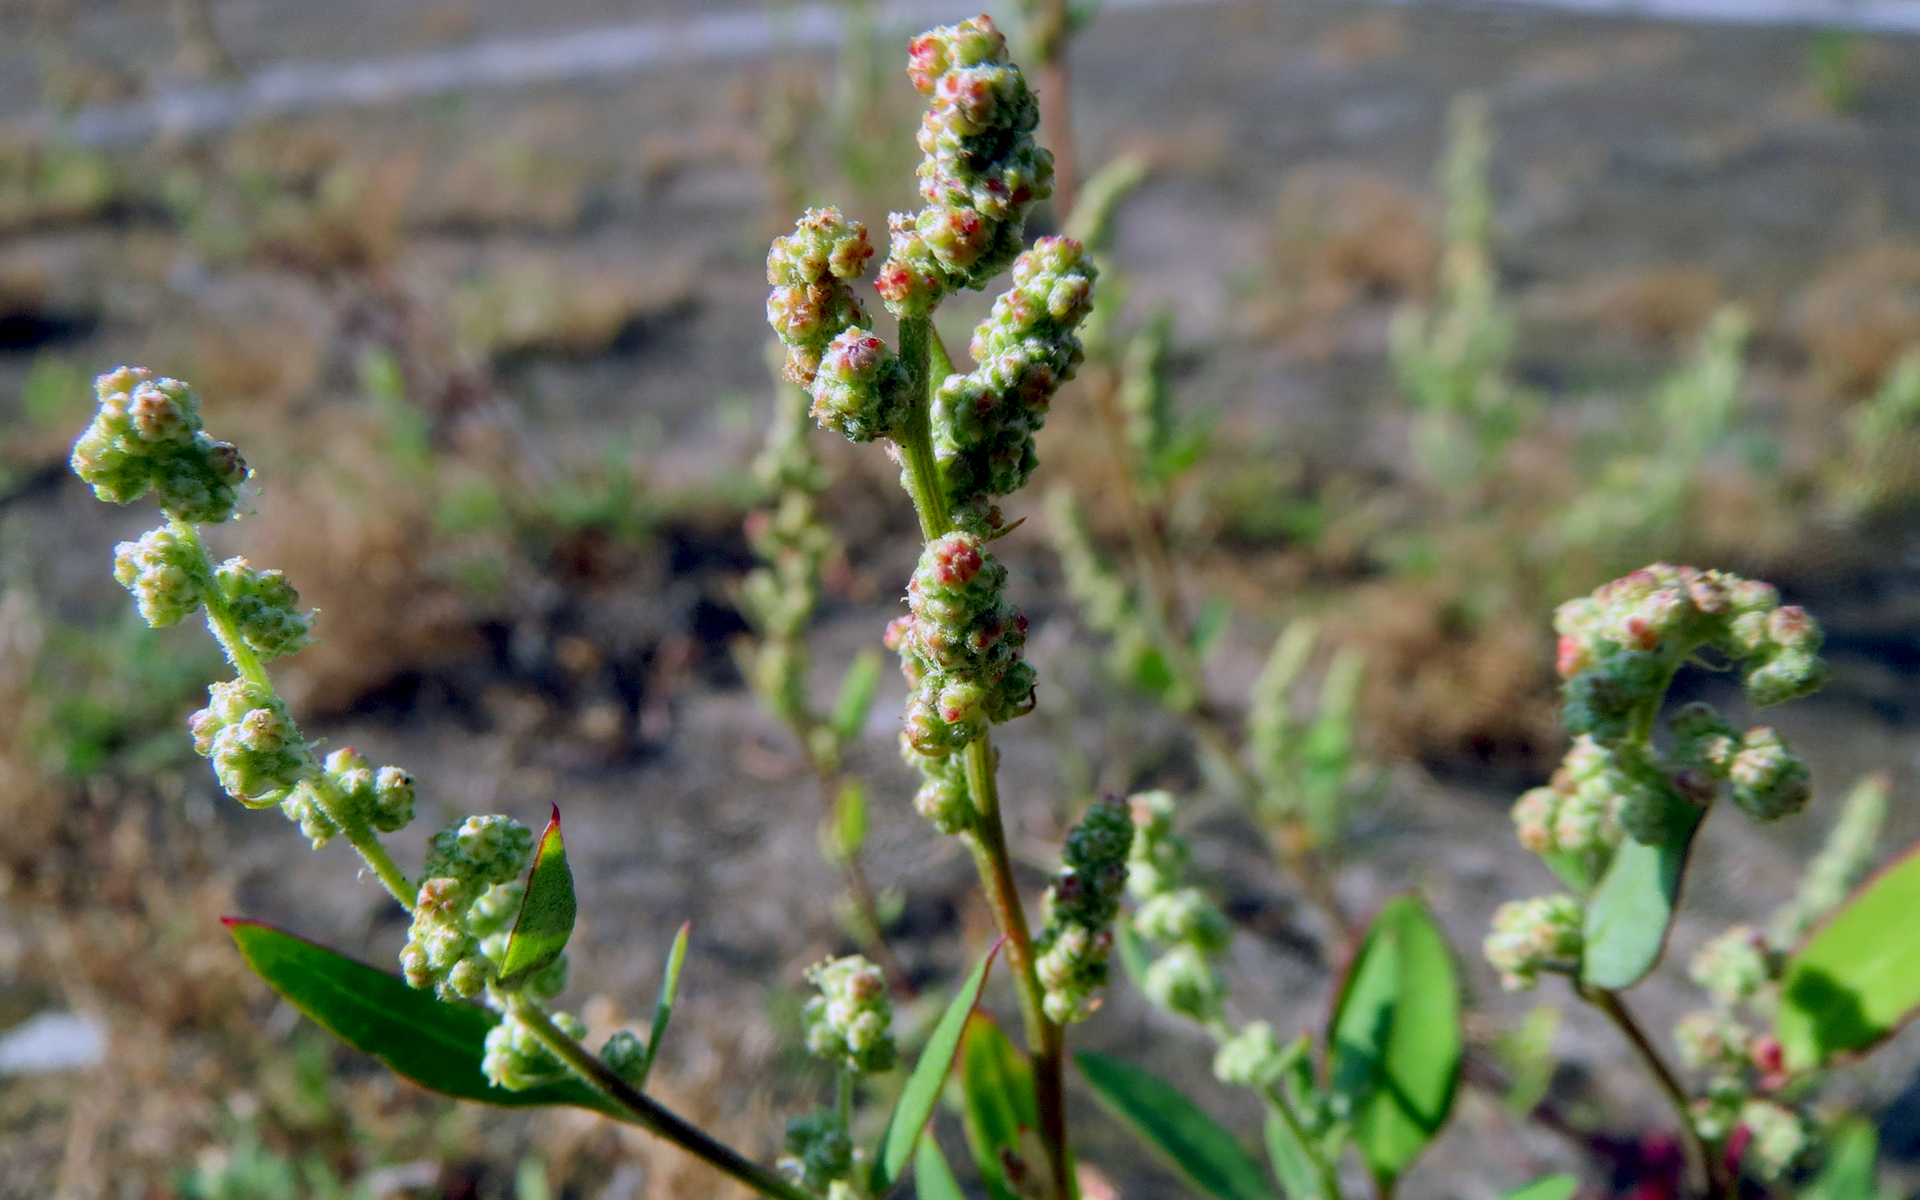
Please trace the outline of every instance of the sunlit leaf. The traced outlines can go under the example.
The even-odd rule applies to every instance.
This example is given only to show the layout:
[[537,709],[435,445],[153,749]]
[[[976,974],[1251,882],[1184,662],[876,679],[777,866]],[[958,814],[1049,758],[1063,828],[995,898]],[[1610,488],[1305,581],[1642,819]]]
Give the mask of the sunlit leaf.
[[1560,1173],[1540,1178],[1505,1193],[1500,1200],[1570,1200],[1578,1189],[1578,1179],[1571,1174]]
[[920,1138],[914,1157],[914,1188],[916,1200],[965,1200],[965,1195],[936,1139],[930,1136]]
[[846,779],[836,795],[829,831],[830,835],[828,848],[831,858],[840,862],[848,862],[857,857],[864,845],[869,826],[867,794],[864,786],[859,779]]
[[1698,821],[1682,835],[1655,847],[1629,838],[1622,843],[1589,902],[1585,919],[1582,979],[1589,985],[1615,990],[1631,987],[1652,971],[1661,958],[1679,899],[1687,861]]
[[518,918],[511,934],[501,970],[501,982],[509,987],[550,965],[565,948],[576,919],[577,907],[572,877],[563,842],[558,809],[554,806],[550,821],[539,842]]
[[1204,1194],[1217,1200],[1274,1200],[1259,1167],[1237,1140],[1186,1097],[1152,1073],[1094,1051],[1075,1055],[1076,1064],[1104,1108]]
[[843,676],[830,719],[830,728],[842,746],[858,741],[864,729],[878,690],[882,661],[879,653],[869,646],[857,655]]
[[1877,1181],[1879,1147],[1878,1136],[1871,1122],[1858,1118],[1842,1120],[1829,1140],[1826,1160],[1816,1175],[1799,1193],[1800,1200],[1879,1200],[1882,1194]]
[[1265,1139],[1270,1163],[1288,1200],[1338,1200],[1326,1195],[1320,1174],[1315,1168],[1308,1150],[1282,1117],[1269,1110],[1265,1127]]
[[1032,1066],[991,1017],[976,1011],[967,1022],[962,1049],[962,1114],[968,1145],[989,1195],[996,1200],[1012,1200],[1015,1194],[1005,1178],[1010,1161],[1032,1172],[1046,1169],[1040,1155],[1037,1108]]
[[1792,955],[1785,970],[1777,1028],[1789,1069],[1798,1071],[1821,1065],[1836,1055],[1866,1050],[1896,1031],[1920,1006],[1920,921],[1920,846],[1916,846],[1870,880]]
[[651,1024],[645,1062],[640,1077],[634,1084],[635,1088],[644,1089],[646,1079],[655,1063],[673,1010],[682,966],[690,934],[691,922],[686,922],[680,927],[670,949]]
[[1403,896],[1384,905],[1364,937],[1337,1004],[1329,1036],[1332,1058],[1332,1086],[1349,1101],[1353,1140],[1377,1180],[1389,1185],[1423,1151],[1450,1115],[1463,1051],[1460,1021],[1460,990],[1450,949],[1440,929],[1417,897]]
[[882,1196],[902,1177],[936,1105],[1000,944],[996,942],[960,987],[934,1029],[889,1118],[888,1125],[874,1154],[870,1190],[873,1196]]
[[480,1071],[486,1034],[502,1018],[476,1005],[440,1001],[430,992],[409,987],[403,980],[269,925],[231,917],[225,922],[249,965],[298,1010],[348,1044],[371,1055],[408,1080],[450,1096],[504,1106],[572,1105],[624,1118],[624,1112],[582,1082],[571,1079],[515,1092],[492,1086]]

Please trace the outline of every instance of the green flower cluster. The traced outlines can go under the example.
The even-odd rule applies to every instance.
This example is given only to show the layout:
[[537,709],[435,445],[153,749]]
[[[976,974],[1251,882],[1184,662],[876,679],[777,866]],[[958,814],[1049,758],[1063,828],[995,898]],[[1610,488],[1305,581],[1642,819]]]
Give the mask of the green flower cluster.
[[505,816],[469,816],[461,825],[437,833],[432,838],[418,891],[413,922],[400,958],[408,982],[417,989],[433,985],[444,998],[470,998],[480,993],[496,974],[495,965],[483,949],[482,938],[498,935],[518,912],[517,891],[497,892],[498,885],[517,884],[532,858],[533,834],[527,827]]
[[1500,973],[1503,986],[1508,990],[1528,990],[1537,985],[1541,973],[1548,971],[1572,973],[1579,969],[1584,946],[1583,930],[1584,914],[1577,900],[1565,894],[1505,902],[1495,913],[1491,931],[1484,944],[1485,959]]
[[1302,1040],[1283,1046],[1269,1022],[1256,1020],[1247,1024],[1234,1036],[1221,1044],[1215,1055],[1213,1069],[1215,1077],[1224,1084],[1264,1090],[1276,1085],[1300,1059],[1309,1043]]
[[806,653],[802,638],[816,608],[822,567],[833,548],[833,536],[817,519],[811,493],[789,489],[772,510],[758,510],[748,518],[746,529],[752,547],[767,565],[750,572],[740,587],[740,601],[761,640],[749,664],[751,682],[766,703],[791,724],[805,718],[809,685],[805,677]]
[[201,426],[199,399],[183,381],[156,377],[145,369],[122,367],[97,378],[98,413],[74,445],[70,465],[102,500],[126,505],[155,490],[162,510],[188,523],[220,523],[232,517],[238,505],[239,488],[250,472],[234,445],[212,439]]
[[772,289],[767,306],[767,317],[786,349],[783,376],[803,388],[811,387],[828,345],[843,332],[868,323],[867,313],[848,285],[862,277],[873,251],[863,225],[830,208],[808,210],[796,223],[795,233],[774,240],[767,259],[767,278]]
[[826,1195],[832,1200],[847,1194],[845,1181],[852,1175],[855,1162],[855,1148],[848,1131],[836,1112],[824,1110],[789,1118],[786,1126],[784,1146],[786,1152],[776,1165],[792,1180],[816,1195]]
[[909,45],[909,76],[916,89],[932,101],[917,138],[924,157],[918,173],[925,207],[916,214],[895,213],[890,219],[890,253],[875,282],[890,312],[903,317],[927,316],[952,290],[981,287],[1010,264],[1019,252],[1026,212],[1034,202],[1052,195],[1053,156],[1033,141],[1039,118],[1038,102],[1018,68],[1009,62],[1004,36],[983,16],[918,35]]
[[807,1003],[801,1012],[808,1051],[858,1075],[890,1071],[897,1059],[897,1048],[891,1030],[893,1007],[882,970],[862,956],[854,955],[818,963],[806,971],[806,979],[821,992]]
[[199,609],[205,594],[202,574],[204,551],[196,539],[184,536],[169,527],[161,527],[144,533],[137,541],[117,544],[114,557],[114,578],[134,596],[140,616],[152,627],[175,626]]
[[1619,844],[1624,835],[1616,809],[1616,798],[1628,790],[1629,784],[1613,767],[1612,758],[1588,736],[1579,736],[1548,785],[1528,790],[1515,804],[1512,813],[1521,845],[1537,854],[1572,854],[1599,861]]
[[1042,898],[1043,930],[1036,942],[1036,970],[1045,993],[1044,1006],[1048,1017],[1062,1025],[1087,1018],[1099,1005],[1091,994],[1106,983],[1113,934],[1111,929],[1126,884],[1128,857],[1135,833],[1129,809],[1115,797],[1107,796],[1095,802],[1069,834],[1063,847],[1063,866]]
[[[570,1069],[548,1050],[528,1024],[509,1014],[490,1030],[485,1038],[481,1072],[497,1087],[518,1091],[573,1078]],[[554,1025],[576,1041],[587,1036],[587,1027],[578,1017],[558,1011],[550,1016]]]
[[242,639],[258,654],[268,660],[296,652],[308,644],[315,612],[300,613],[298,595],[280,570],[255,571],[243,557],[234,557],[221,564],[215,571],[215,581],[225,602],[226,608]]
[[1135,835],[1129,850],[1128,890],[1140,903],[1131,920],[1138,936],[1167,948],[1145,971],[1141,987],[1149,1001],[1162,1009],[1215,1027],[1224,1020],[1221,1009],[1226,993],[1226,981],[1209,960],[1224,952],[1231,940],[1231,929],[1223,915],[1196,889],[1184,885],[1184,873],[1191,852],[1186,840],[1173,831],[1174,797],[1166,791],[1155,791],[1133,795],[1128,802]]
[[411,774],[393,765],[373,771],[366,759],[349,747],[329,754],[323,765],[319,779],[303,778],[281,803],[282,810],[318,848],[350,828],[367,827],[383,832],[396,832],[408,826],[414,815],[415,783]]
[[1663,696],[1675,669],[1696,651],[1710,647],[1741,666],[1748,701],[1759,706],[1775,704],[1817,691],[1826,674],[1818,654],[1822,635],[1814,619],[1799,606],[1781,606],[1776,588],[1724,572],[1658,564],[1634,572],[1556,610],[1558,669],[1565,683],[1564,723],[1573,734],[1589,734],[1603,747],[1636,737],[1635,719]]
[[902,755],[908,764],[921,772],[922,782],[914,798],[915,809],[943,834],[953,835],[972,831],[979,816],[970,792],[963,758],[958,755],[927,756],[916,749],[904,731],[900,740]]
[[188,723],[196,751],[210,760],[221,787],[233,798],[258,806],[269,798],[278,800],[312,771],[312,751],[290,719],[282,701],[271,691],[240,678],[209,685],[209,705],[193,714]]
[[948,756],[983,735],[989,722],[1003,722],[1030,711],[1034,703],[1035,672],[1021,657],[1028,622],[1004,601],[1005,568],[985,550],[980,536],[957,531],[928,542],[908,587],[909,613],[890,623],[884,644],[900,653],[904,675],[914,690],[907,709],[905,731],[914,750],[931,757]]
[[970,373],[949,376],[940,386],[934,404],[935,446],[952,512],[963,527],[986,528],[990,498],[1009,494],[1025,484],[1037,464],[1033,435],[1043,426],[1054,392],[1073,376],[1084,355],[1074,331],[1091,309],[1096,270],[1079,243],[1062,236],[1043,237],[1013,263],[1013,285],[996,300],[988,318],[977,327],[970,349],[977,367]]

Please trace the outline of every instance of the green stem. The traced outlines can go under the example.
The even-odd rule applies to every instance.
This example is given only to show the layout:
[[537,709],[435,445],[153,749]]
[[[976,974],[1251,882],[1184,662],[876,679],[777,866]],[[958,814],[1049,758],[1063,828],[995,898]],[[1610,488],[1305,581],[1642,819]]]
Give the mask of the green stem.
[[[170,516],[171,531],[197,550],[200,583],[210,631],[239,676],[257,689],[278,699],[273,682],[257,652],[246,642],[224,594],[217,585],[212,559],[195,525]],[[410,913],[414,908],[416,889],[390,855],[376,833],[361,821],[348,818],[344,798],[321,770],[310,746],[302,737],[305,777],[320,799],[321,805],[390,894]]]
[[[1071,1200],[1077,1194],[1067,1152],[1064,1085],[1064,1030],[1045,1015],[1043,990],[1038,979],[1029,928],[1014,876],[998,802],[995,758],[989,734],[984,733],[963,751],[969,791],[978,813],[978,823],[967,839],[999,931],[1006,938],[1008,960],[1018,991],[1028,1049],[1035,1071],[1036,1102],[1056,1200]],[[951,368],[930,317],[908,317],[899,321],[900,353],[907,371],[911,407],[896,440],[903,465],[903,480],[913,501],[924,538],[930,543],[953,529],[932,445],[930,369],[936,353]]]
[[728,1176],[774,1200],[817,1200],[810,1193],[711,1137],[632,1086],[554,1025],[546,1013],[526,998],[516,995],[510,1000],[512,1016],[524,1022],[545,1047],[597,1091],[626,1111],[623,1119],[644,1129],[694,1155]]
[[1687,1094],[1617,992],[1576,983],[1577,994],[1607,1017],[1630,1043],[1645,1069],[1677,1118],[1691,1185],[1706,1196],[1728,1195],[1732,1181],[1726,1179],[1718,1156],[1712,1153],[1700,1135],[1693,1121]]
[[1306,1132],[1281,1086],[1277,1082],[1264,1089],[1263,1096],[1269,1109],[1286,1127],[1291,1138],[1300,1146],[1318,1177],[1322,1194],[1320,1200],[1340,1200],[1341,1193],[1336,1169]]

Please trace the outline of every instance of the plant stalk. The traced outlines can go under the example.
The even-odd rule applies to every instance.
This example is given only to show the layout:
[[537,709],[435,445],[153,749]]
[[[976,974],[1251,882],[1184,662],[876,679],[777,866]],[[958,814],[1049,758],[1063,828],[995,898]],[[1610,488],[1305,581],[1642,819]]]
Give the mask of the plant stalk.
[[[994,753],[989,734],[984,733],[963,751],[969,790],[978,814],[977,827],[966,837],[999,931],[1006,938],[1008,959],[1019,997],[1028,1051],[1033,1060],[1037,1109],[1056,1200],[1072,1200],[1076,1193],[1067,1153],[1063,1068],[1064,1030],[1046,1016],[1027,922],[1014,875],[999,806]],[[924,537],[930,542],[953,530],[938,472],[931,436],[931,368],[934,355],[951,367],[929,317],[907,318],[899,322],[900,353],[907,371],[911,404],[905,426],[897,437],[905,484],[912,498]]]
[[[201,591],[209,629],[240,677],[263,692],[278,697],[273,682],[258,654],[246,643],[224,595],[217,586],[212,559],[195,525],[169,516],[170,527],[177,536],[197,549]],[[309,744],[303,742],[307,781],[318,794],[325,810],[389,893],[410,913],[414,907],[416,888],[395,862],[375,832],[360,821],[348,819],[339,792],[320,769]]]
[[1717,1155],[1711,1153],[1693,1123],[1688,1096],[1643,1029],[1617,993],[1608,989],[1576,983],[1576,993],[1606,1016],[1628,1041],[1678,1120],[1690,1185],[1699,1195],[1710,1196],[1729,1195],[1732,1183],[1722,1168]]
[[625,1119],[692,1154],[737,1181],[774,1200],[817,1200],[810,1193],[711,1137],[633,1087],[555,1025],[541,1008],[518,994],[511,999],[512,1016],[524,1022],[545,1047],[596,1090],[626,1111]]

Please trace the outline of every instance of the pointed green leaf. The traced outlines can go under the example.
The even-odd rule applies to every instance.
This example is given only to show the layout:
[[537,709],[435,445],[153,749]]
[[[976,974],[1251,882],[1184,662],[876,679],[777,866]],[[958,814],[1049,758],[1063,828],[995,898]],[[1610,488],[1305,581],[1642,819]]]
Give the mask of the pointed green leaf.
[[914,1187],[916,1200],[967,1200],[944,1154],[935,1138],[928,1136],[919,1139],[914,1161]]
[[521,909],[509,940],[501,972],[501,983],[510,988],[551,964],[564,949],[573,929],[577,908],[573,882],[561,834],[560,818],[556,804],[536,850]]
[[841,682],[830,720],[830,726],[838,742],[843,746],[858,741],[864,729],[878,690],[882,663],[879,652],[869,647],[860,652],[849,666]]
[[967,1142],[989,1196],[996,1200],[1012,1200],[1015,1194],[1006,1181],[1004,1160],[1008,1155],[1026,1164],[1030,1170],[1045,1170],[1039,1157],[1038,1118],[1032,1066],[990,1016],[975,1012],[968,1021],[962,1047],[962,1113]]
[[1920,925],[1913,918],[1920,909],[1920,845],[1915,846],[1870,880],[1793,954],[1786,967],[1776,1027],[1789,1069],[1797,1071],[1823,1065],[1835,1055],[1866,1051],[1901,1027],[1920,1006]]
[[1460,990],[1452,956],[1444,936],[1418,897],[1402,896],[1385,905],[1367,930],[1341,993],[1329,1035],[1334,1090],[1348,1098],[1352,1113],[1352,1138],[1376,1179],[1386,1187],[1406,1169],[1438,1132],[1450,1114],[1463,1051]]
[[831,826],[830,858],[841,863],[849,862],[860,854],[868,831],[868,807],[866,790],[862,782],[854,777],[844,780],[835,800]]
[[1339,1200],[1325,1195],[1320,1176],[1313,1163],[1309,1152],[1282,1117],[1270,1110],[1266,1118],[1265,1137],[1270,1164],[1288,1200]]
[[1181,1093],[1151,1073],[1097,1052],[1082,1052],[1074,1060],[1104,1108],[1187,1179],[1198,1191],[1217,1200],[1274,1200],[1259,1167],[1237,1140]]
[[1197,659],[1204,662],[1210,658],[1230,628],[1233,612],[1231,604],[1224,595],[1215,594],[1207,597],[1193,623],[1191,637],[1192,652]]
[[996,941],[958,990],[933,1031],[890,1116],[886,1130],[874,1154],[870,1194],[881,1197],[902,1178],[948,1076],[1000,943]]
[[1571,1174],[1559,1173],[1540,1178],[1504,1194],[1500,1200],[1571,1200],[1578,1188],[1578,1179]]
[[249,965],[277,992],[323,1028],[417,1084],[453,1097],[504,1106],[572,1105],[619,1117],[625,1114],[583,1082],[568,1080],[515,1092],[492,1086],[481,1071],[485,1036],[501,1017],[475,1005],[440,1001],[429,991],[413,989],[400,979],[284,931],[253,921],[229,917],[225,922]]
[[654,1064],[673,1010],[681,970],[690,934],[691,922],[685,922],[679,929],[670,949],[650,1028],[645,1064],[638,1080],[633,1083],[636,1089],[644,1090],[646,1079]]
[[1699,825],[1697,820],[1684,834],[1656,847],[1628,838],[1622,843],[1588,904],[1585,923],[1582,977],[1586,984],[1615,991],[1631,987],[1651,972],[1661,958],[1678,903],[1693,836]]
[[1825,1162],[1816,1176],[1800,1193],[1800,1200],[1880,1200],[1881,1194],[1877,1179],[1879,1145],[1876,1130],[1870,1122],[1859,1118],[1848,1118],[1841,1122],[1830,1139]]

